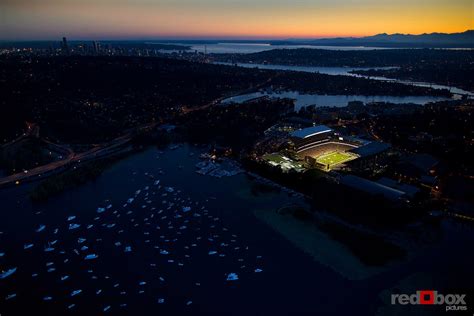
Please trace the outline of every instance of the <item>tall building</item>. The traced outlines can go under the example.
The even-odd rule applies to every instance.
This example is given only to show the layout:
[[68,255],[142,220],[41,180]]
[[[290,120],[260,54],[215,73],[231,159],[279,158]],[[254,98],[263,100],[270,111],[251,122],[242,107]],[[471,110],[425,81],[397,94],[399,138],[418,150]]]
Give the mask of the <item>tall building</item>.
[[62,38],[62,42],[61,46],[63,54],[69,54],[69,48],[68,43],[66,37],[64,37]]
[[96,42],[98,41],[93,41],[93,52],[94,54],[98,54],[100,50],[100,43]]

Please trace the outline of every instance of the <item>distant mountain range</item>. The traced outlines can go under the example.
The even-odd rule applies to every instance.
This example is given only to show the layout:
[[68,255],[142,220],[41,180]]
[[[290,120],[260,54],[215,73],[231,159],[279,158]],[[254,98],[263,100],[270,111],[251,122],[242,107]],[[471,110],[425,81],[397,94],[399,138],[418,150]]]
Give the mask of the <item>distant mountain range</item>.
[[[348,37],[309,39],[293,38],[281,40],[273,39],[198,39],[171,39],[113,40],[104,39],[99,42],[122,46],[147,47],[151,46],[156,49],[174,49],[185,50],[189,49],[191,45],[209,45],[223,43],[240,43],[257,44],[261,43],[270,44],[274,46],[285,45],[339,46],[344,46],[353,47],[357,46],[374,47],[399,48],[474,48],[474,30],[469,30],[459,33],[433,33],[416,35],[395,33],[397,34],[388,34],[384,33],[365,37]],[[55,40],[23,41],[0,41],[0,48],[7,48],[11,47],[24,48],[47,48],[51,46],[56,47],[60,46],[60,39]],[[71,44],[89,43],[93,40],[70,40]],[[169,44],[182,45],[177,47],[173,47]]]
[[461,33],[435,33],[415,35],[407,34],[388,34],[384,33],[371,36],[357,38],[353,37],[330,38],[318,39],[290,39],[286,41],[274,42],[273,45],[292,44],[299,45],[303,44],[308,45],[337,46],[361,46],[384,47],[410,47],[457,48],[474,48],[474,30],[468,30]]

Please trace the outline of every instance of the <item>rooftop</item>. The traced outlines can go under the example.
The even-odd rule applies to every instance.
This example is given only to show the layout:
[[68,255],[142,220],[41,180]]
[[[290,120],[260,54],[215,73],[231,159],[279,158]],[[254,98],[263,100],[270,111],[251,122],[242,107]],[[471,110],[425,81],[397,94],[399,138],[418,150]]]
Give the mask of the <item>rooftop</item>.
[[388,178],[386,177],[382,177],[376,182],[378,183],[391,188],[404,192],[407,196],[412,197],[414,197],[416,193],[417,193],[421,190],[415,186],[404,183],[400,183],[393,179]]
[[420,153],[418,154],[413,154],[405,158],[404,161],[414,166],[420,170],[426,173],[427,173],[431,170],[430,169],[434,167],[438,164],[438,160],[434,157],[428,154]]
[[316,135],[330,132],[333,130],[332,129],[324,125],[319,125],[311,127],[310,127],[295,131],[291,133],[291,136],[297,138],[307,138]]
[[381,195],[390,200],[397,200],[405,195],[405,192],[395,189],[379,183],[356,176],[352,175],[346,175],[341,177],[340,183],[353,188],[372,194],[377,195]]
[[351,152],[360,156],[361,157],[366,157],[378,154],[385,151],[391,147],[391,145],[386,143],[380,142],[371,142],[367,144],[357,148],[351,150]]

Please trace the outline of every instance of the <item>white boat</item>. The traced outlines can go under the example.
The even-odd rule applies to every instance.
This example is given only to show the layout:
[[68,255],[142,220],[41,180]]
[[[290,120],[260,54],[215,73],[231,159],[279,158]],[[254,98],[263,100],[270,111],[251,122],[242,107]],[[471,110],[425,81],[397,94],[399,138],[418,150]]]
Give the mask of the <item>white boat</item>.
[[16,272],[17,270],[16,266],[15,268],[12,268],[6,271],[4,271],[1,273],[0,274],[0,279],[4,279],[10,276]]

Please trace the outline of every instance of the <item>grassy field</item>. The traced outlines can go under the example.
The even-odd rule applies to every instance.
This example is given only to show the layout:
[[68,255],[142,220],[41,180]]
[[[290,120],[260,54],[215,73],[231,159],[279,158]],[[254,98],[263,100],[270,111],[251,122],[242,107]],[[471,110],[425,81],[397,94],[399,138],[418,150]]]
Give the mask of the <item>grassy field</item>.
[[342,152],[330,152],[332,153],[325,154],[321,156],[316,159],[317,162],[325,165],[329,165],[330,169],[332,167],[351,160],[355,159],[355,156],[351,154]]
[[285,173],[285,171],[289,171],[291,169],[295,170],[299,172],[304,170],[304,169],[301,164],[288,158],[276,153],[272,153],[274,154],[267,154],[263,156],[263,159],[267,161],[269,163],[274,166],[278,165]]
[[268,161],[272,161],[272,162],[280,164],[280,163],[285,162],[285,161],[281,155],[277,154],[267,154],[263,156],[263,160],[264,159]]
[[267,161],[272,161],[278,163],[282,162],[283,160],[283,159],[280,155],[276,154],[267,154],[263,156],[263,160],[264,159]]

